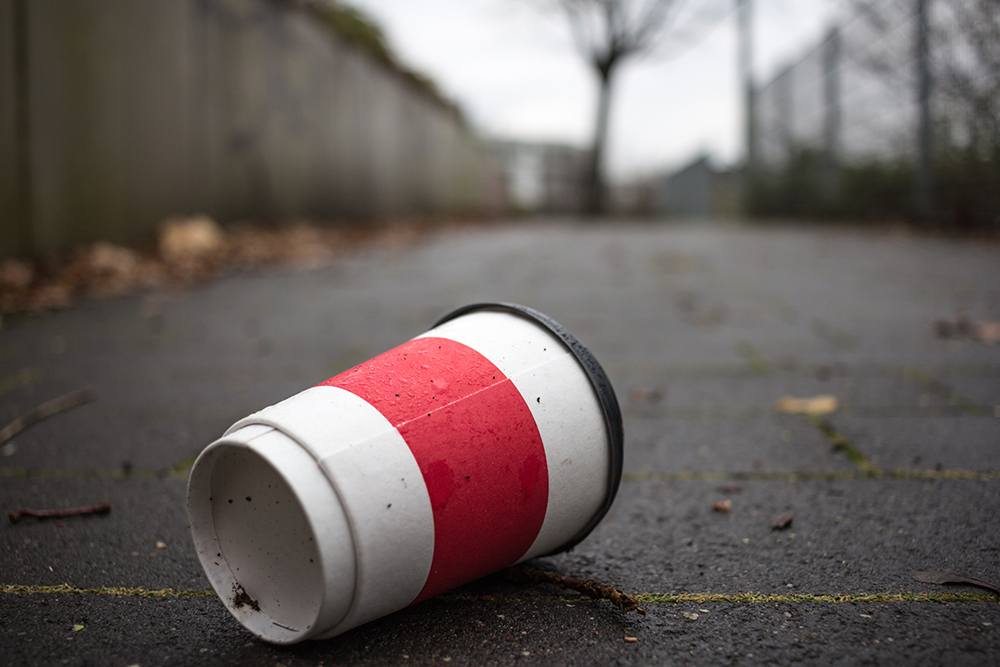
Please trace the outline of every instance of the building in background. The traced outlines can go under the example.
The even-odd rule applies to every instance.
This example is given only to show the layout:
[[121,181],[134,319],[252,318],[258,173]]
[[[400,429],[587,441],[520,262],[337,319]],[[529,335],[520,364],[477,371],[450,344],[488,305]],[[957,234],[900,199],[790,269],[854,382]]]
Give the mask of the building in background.
[[739,187],[738,172],[733,169],[726,169],[715,166],[707,155],[702,155],[678,170],[656,179],[653,192],[653,209],[656,214],[672,217],[699,218],[712,217],[730,217],[736,215],[738,207]]
[[488,150],[501,170],[503,197],[509,211],[525,213],[560,214],[580,213],[584,208],[585,200],[584,193],[585,174],[589,161],[589,151],[565,144],[500,140],[494,140],[487,143]]

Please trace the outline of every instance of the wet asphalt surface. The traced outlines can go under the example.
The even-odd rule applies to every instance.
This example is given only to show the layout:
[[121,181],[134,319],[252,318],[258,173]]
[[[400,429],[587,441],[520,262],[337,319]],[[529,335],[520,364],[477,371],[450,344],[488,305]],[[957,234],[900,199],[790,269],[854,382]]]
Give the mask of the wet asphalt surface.
[[[2,524],[0,539],[0,665],[113,665],[682,664],[829,664],[988,665],[1000,663],[1000,604],[980,589],[922,584],[909,576],[913,570],[944,570],[996,583],[1000,580],[1000,345],[934,335],[933,321],[963,313],[974,321],[1000,320],[1000,245],[861,230],[698,224],[599,224],[527,222],[434,233],[412,244],[372,244],[316,269],[283,268],[224,277],[201,287],[83,302],[57,314],[5,318],[0,334],[0,426],[59,394],[93,385],[98,400],[50,417],[17,435],[0,450],[0,509],[71,507],[110,501],[110,515]],[[546,585],[517,585],[495,575],[328,640],[283,647],[267,645],[246,632],[211,594],[190,542],[184,509],[186,473],[193,457],[235,421],[418,335],[457,306],[479,301],[511,301],[530,306],[559,320],[601,360],[617,391],[626,423],[625,474],[615,506],[591,536],[569,553],[538,560],[534,565],[643,593],[644,617]],[[775,411],[780,396],[836,395],[840,407],[822,420]],[[794,518],[785,530],[771,530],[772,519],[786,513]]]

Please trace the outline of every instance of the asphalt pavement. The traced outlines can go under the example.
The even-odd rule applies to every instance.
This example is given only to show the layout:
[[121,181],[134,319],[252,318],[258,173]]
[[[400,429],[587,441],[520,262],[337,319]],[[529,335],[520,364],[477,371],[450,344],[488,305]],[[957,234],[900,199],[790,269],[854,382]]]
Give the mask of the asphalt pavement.
[[[97,399],[50,416],[0,445],[0,510],[78,507],[109,501],[111,513],[3,524],[0,530],[0,665],[581,665],[822,664],[994,665],[1000,663],[1000,602],[982,588],[922,583],[913,571],[944,571],[997,584],[1000,580],[1000,345],[976,338],[1000,317],[1000,246],[996,242],[927,237],[886,229],[697,222],[671,223],[536,220],[434,231],[407,243],[370,243],[317,268],[286,267],[232,274],[193,288],[86,301],[56,313],[7,317],[0,332],[0,427],[46,401],[91,386]],[[286,647],[267,645],[243,630],[212,593],[192,547],[184,507],[186,476],[194,456],[235,421],[414,337],[460,305],[482,301],[521,302],[558,320],[593,352],[613,381],[625,418],[625,473],[616,502],[596,531],[569,553],[537,560],[533,566],[615,585],[639,598],[645,617],[551,586],[512,583],[502,576],[489,577],[330,639]],[[776,407],[782,397],[835,396],[835,411],[798,415]]]

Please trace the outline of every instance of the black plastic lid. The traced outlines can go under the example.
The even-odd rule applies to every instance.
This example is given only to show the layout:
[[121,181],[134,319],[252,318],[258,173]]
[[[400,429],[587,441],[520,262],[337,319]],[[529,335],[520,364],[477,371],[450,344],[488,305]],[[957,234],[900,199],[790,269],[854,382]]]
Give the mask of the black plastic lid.
[[435,323],[435,327],[469,313],[482,310],[506,311],[528,318],[541,325],[557,336],[574,355],[588,376],[596,393],[602,408],[610,447],[609,458],[610,463],[606,498],[601,508],[577,534],[563,545],[546,555],[552,555],[570,550],[587,536],[608,512],[617,494],[623,469],[623,456],[624,436],[622,416],[615,392],[605,372],[592,353],[561,325],[550,317],[525,306],[507,303],[477,303],[462,307],[448,314]]

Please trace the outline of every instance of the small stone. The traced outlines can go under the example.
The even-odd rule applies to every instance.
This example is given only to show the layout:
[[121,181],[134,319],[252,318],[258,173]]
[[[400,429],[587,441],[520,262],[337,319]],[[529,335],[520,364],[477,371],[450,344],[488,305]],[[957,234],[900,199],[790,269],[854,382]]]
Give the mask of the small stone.
[[682,615],[686,618],[690,620],[696,620],[699,618],[699,614],[694,612],[682,612],[684,613]]
[[625,642],[637,642],[637,637],[631,636],[625,636],[624,639]]

